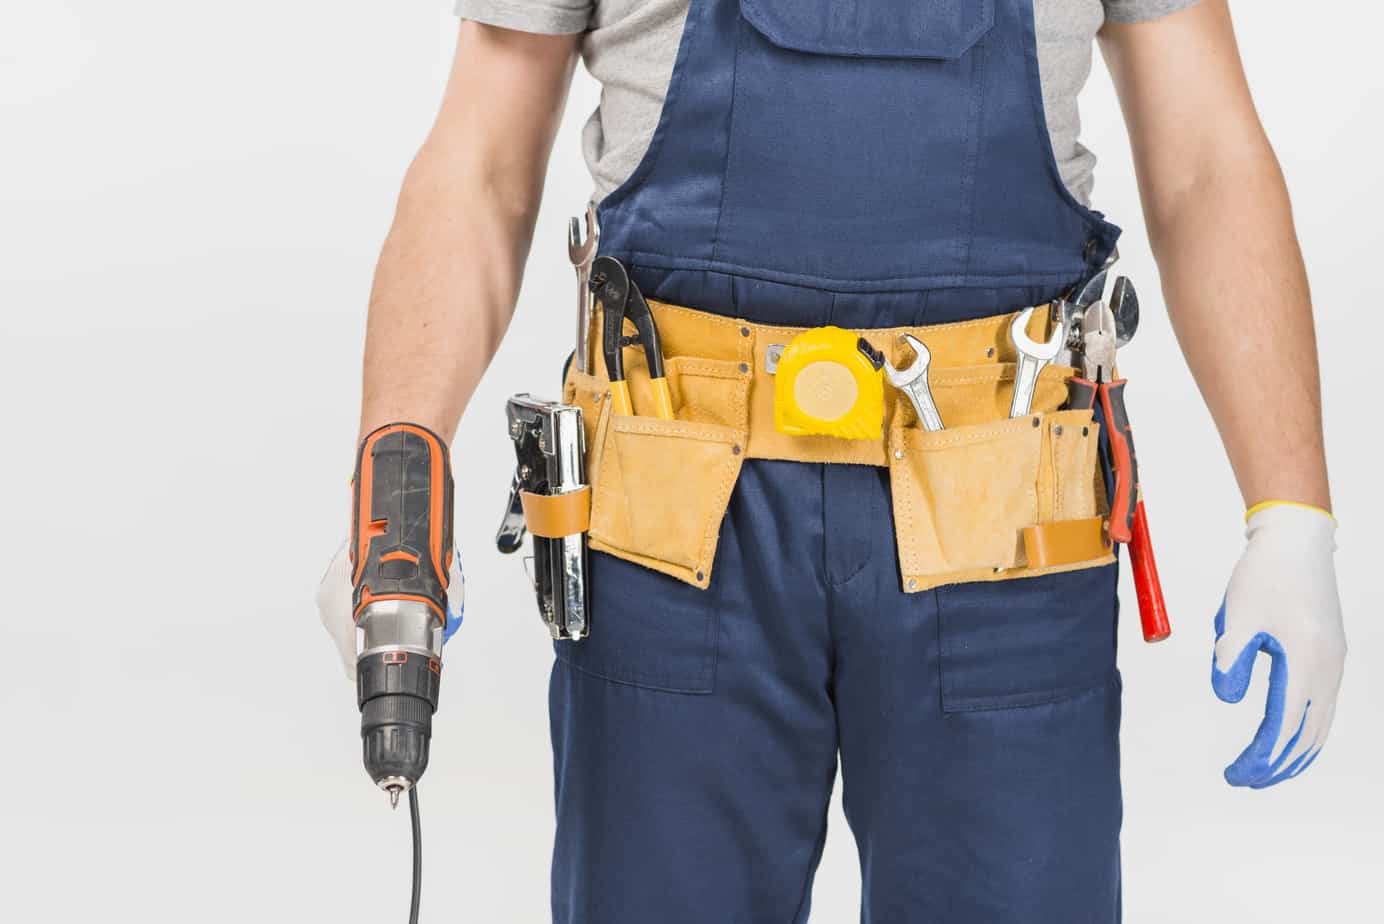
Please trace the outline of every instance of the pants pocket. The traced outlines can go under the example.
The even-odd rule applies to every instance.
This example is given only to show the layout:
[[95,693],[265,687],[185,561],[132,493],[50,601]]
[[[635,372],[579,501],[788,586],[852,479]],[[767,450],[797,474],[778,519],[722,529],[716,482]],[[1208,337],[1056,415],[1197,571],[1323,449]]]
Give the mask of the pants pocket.
[[703,591],[672,581],[639,565],[597,552],[589,557],[592,633],[582,641],[555,641],[556,658],[579,672],[617,683],[674,693],[707,694],[714,692],[719,625],[716,602]]
[[999,583],[972,583],[938,589],[942,710],[951,713],[1027,706],[1058,701],[1116,680],[1117,567],[1109,566]]

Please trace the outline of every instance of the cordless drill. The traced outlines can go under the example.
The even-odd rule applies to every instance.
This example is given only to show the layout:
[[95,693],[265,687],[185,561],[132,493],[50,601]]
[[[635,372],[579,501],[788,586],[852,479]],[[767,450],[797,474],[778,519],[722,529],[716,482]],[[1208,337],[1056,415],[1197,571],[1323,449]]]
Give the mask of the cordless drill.
[[453,549],[452,530],[453,485],[447,449],[438,435],[417,424],[395,423],[377,429],[364,438],[358,453],[354,481],[351,549],[353,606],[358,641],[357,690],[365,768],[375,783],[389,794],[392,805],[416,784],[427,767],[433,715],[437,707],[447,606],[446,593]]

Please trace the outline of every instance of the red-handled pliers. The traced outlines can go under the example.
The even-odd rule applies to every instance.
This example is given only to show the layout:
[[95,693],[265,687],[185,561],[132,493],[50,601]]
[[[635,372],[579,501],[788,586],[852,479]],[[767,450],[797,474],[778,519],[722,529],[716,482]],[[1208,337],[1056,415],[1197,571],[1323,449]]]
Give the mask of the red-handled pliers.
[[1114,368],[1116,345],[1116,328],[1113,310],[1103,301],[1098,301],[1086,308],[1082,321],[1082,355],[1084,376],[1074,376],[1069,382],[1069,408],[1093,411],[1098,401],[1104,419],[1114,478],[1110,501],[1111,515],[1109,533],[1113,542],[1128,543],[1145,641],[1154,642],[1168,638],[1171,630],[1152,548],[1140,489],[1136,456],[1124,396],[1126,379],[1109,380]]

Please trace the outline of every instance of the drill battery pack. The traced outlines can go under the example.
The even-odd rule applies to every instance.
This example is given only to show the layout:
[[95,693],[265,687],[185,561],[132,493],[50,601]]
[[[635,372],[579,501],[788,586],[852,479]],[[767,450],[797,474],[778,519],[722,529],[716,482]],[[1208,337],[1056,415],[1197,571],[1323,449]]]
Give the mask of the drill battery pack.
[[533,556],[528,561],[541,617],[553,639],[577,641],[589,635],[588,564],[587,536],[590,508],[590,489],[584,476],[585,440],[581,408],[521,394],[513,396],[507,403],[508,432],[516,452],[516,468],[504,518],[496,538],[497,548],[509,555],[521,549],[526,532],[533,534]]

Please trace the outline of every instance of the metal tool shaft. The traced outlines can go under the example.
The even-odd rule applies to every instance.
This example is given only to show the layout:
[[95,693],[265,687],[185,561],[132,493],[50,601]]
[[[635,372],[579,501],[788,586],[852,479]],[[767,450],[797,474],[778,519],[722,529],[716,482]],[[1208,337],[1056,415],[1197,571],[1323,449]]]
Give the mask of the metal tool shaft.
[[595,205],[588,204],[585,216],[586,236],[582,236],[581,220],[576,217],[570,219],[568,229],[568,242],[569,258],[576,272],[578,291],[577,324],[574,353],[574,362],[579,372],[590,374],[590,347],[591,321],[594,309],[595,297],[589,286],[590,269],[599,245],[599,226]]

